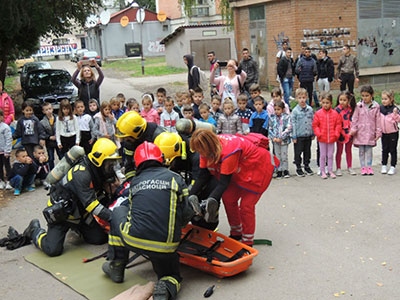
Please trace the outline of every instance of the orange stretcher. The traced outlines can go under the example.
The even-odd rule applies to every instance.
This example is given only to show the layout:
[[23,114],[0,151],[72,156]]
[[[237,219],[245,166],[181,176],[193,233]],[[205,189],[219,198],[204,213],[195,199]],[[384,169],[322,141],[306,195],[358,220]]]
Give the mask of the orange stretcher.
[[177,251],[180,256],[180,262],[184,264],[212,274],[220,278],[233,276],[246,270],[251,266],[254,257],[258,254],[257,250],[222,234],[189,224],[182,230],[182,239]]

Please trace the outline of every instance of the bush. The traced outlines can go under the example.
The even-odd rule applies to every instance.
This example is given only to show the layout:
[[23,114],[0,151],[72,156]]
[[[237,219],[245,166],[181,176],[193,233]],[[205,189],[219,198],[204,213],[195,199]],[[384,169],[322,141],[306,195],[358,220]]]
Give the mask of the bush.
[[15,63],[16,62],[9,62],[7,68],[7,75],[12,76],[18,74],[18,69]]

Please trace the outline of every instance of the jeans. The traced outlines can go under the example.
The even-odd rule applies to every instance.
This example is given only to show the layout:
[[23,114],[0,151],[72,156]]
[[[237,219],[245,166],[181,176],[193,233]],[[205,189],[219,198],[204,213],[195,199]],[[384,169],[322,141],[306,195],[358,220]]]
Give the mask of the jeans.
[[395,167],[397,163],[397,145],[399,137],[399,132],[395,132],[393,133],[385,134],[384,132],[382,135],[382,165],[387,165],[388,161],[389,153],[391,156],[391,166]]
[[346,84],[348,87],[348,91],[353,94],[354,92],[354,84],[355,78],[354,74],[352,74],[342,73],[340,77],[341,80],[340,89],[342,91],[346,90]]
[[289,105],[289,100],[292,93],[293,86],[294,80],[293,76],[292,78],[284,78],[283,83],[282,81],[282,86],[284,93],[284,99],[285,103]]
[[373,159],[372,153],[373,155],[372,151],[373,147],[368,145],[360,145],[359,148],[359,154],[360,164],[362,168],[368,166],[366,167],[371,167],[372,165],[372,157]]
[[298,137],[296,143],[294,143],[295,161],[296,167],[297,169],[301,169],[301,165],[302,161],[301,154],[303,154],[303,163],[305,167],[308,167],[310,162],[311,156],[311,150],[312,138],[311,136],[309,137]]
[[24,188],[30,187],[33,184],[35,177],[36,174],[30,174],[23,177],[19,175],[17,175],[11,178],[10,181],[11,186],[16,189],[21,190]]
[[309,82],[300,82],[300,87],[306,89],[308,98],[307,104],[313,107],[313,88],[313,81]]
[[280,162],[280,164],[278,168],[278,171],[288,171],[288,144],[283,144],[273,142],[273,150],[275,155],[276,155]]
[[7,180],[6,176],[4,176],[4,166],[6,171],[7,176],[10,174],[11,170],[10,161],[10,157],[5,157],[5,155],[4,154],[0,154],[0,180],[8,181]]

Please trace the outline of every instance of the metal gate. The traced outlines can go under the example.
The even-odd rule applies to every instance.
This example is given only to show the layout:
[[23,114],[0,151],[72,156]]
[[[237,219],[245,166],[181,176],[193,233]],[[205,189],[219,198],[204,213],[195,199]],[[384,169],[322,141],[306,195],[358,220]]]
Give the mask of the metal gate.
[[195,40],[191,40],[190,43],[191,54],[194,56],[194,63],[199,67],[204,70],[210,70],[210,64],[207,58],[207,53],[210,51],[214,51],[218,60],[222,61],[226,61],[230,59],[231,50],[230,45],[230,41],[229,37],[224,39],[215,39]]

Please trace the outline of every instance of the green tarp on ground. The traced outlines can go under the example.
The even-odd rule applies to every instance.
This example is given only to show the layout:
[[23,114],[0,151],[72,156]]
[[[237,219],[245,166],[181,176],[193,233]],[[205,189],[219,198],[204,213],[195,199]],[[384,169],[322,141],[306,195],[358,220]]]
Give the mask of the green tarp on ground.
[[55,257],[50,257],[40,251],[25,256],[25,260],[45,271],[49,273],[54,277],[88,299],[99,300],[108,300],[128,289],[136,284],[145,285],[148,281],[128,270],[125,271],[125,281],[120,284],[112,282],[103,272],[101,267],[105,260],[104,258],[99,259],[88,263],[82,263],[82,259],[90,258],[96,255],[82,248],[76,247],[66,250],[61,256]]

